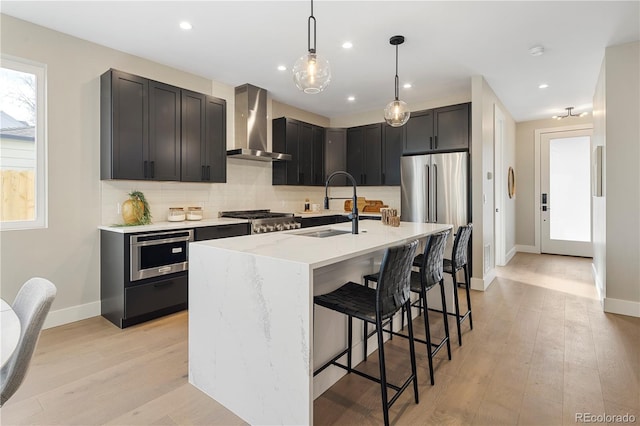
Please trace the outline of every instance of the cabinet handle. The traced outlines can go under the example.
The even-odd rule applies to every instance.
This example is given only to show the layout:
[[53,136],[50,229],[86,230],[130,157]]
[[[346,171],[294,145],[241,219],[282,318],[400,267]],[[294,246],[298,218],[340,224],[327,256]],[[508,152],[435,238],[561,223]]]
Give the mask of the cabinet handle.
[[155,177],[155,161],[151,161],[150,164],[150,177],[153,178]]
[[435,145],[435,149],[439,148],[438,147],[438,136],[436,136],[438,135],[434,136]]
[[201,167],[201,180],[204,181],[206,179],[205,174],[205,167],[203,164]]
[[143,163],[143,177],[146,178],[148,177],[148,161],[145,160]]
[[433,137],[431,136],[430,135],[429,140],[430,149],[434,149],[433,142]]

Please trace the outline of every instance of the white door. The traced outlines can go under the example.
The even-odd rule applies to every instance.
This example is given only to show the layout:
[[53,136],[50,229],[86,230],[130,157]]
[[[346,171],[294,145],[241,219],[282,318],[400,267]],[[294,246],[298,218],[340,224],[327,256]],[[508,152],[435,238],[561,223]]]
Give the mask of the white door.
[[541,134],[541,200],[541,252],[544,253],[592,257],[591,220],[591,175],[590,158],[592,129],[547,133]]

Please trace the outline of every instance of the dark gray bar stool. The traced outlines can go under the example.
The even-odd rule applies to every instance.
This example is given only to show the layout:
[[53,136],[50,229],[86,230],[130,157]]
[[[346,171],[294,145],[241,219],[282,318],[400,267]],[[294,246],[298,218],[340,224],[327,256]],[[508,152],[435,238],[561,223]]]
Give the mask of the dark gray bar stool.
[[[382,261],[379,272],[378,285],[375,290],[353,282],[348,282],[336,290],[327,294],[314,297],[314,303],[323,307],[348,315],[348,347],[314,372],[314,377],[330,365],[334,365],[380,384],[385,425],[389,425],[389,415],[388,410],[406,388],[413,382],[415,403],[419,402],[413,332],[410,319],[408,328],[411,368],[412,374],[399,386],[387,382],[384,352],[383,323],[404,307],[410,316],[410,283],[411,265],[416,252],[418,241],[408,243],[386,249]],[[378,332],[378,349],[380,374],[378,378],[352,368],[352,321],[354,317],[364,321],[374,323]],[[342,364],[337,361],[347,353],[347,365]],[[395,395],[388,399],[387,387],[396,391]]]
[[[451,353],[446,306],[446,299],[444,289],[443,260],[446,243],[450,230],[430,235],[423,253],[415,258],[420,262],[413,261],[413,266],[419,266],[419,271],[411,271],[410,290],[421,295],[411,306],[418,307],[421,311],[428,308],[427,299],[427,292],[437,284],[440,285],[441,302],[443,307],[443,319],[444,337],[436,343],[432,342],[427,311],[423,313],[425,332],[425,339],[414,338],[414,340],[427,345],[427,352],[431,382],[434,386],[433,357],[446,345],[449,359],[451,359]],[[378,282],[378,273],[364,276],[366,287],[370,281]],[[404,334],[390,330],[389,334],[408,337]],[[403,311],[402,325],[404,329],[404,313]],[[365,326],[365,337],[368,334]],[[410,323],[411,315],[407,315]]]

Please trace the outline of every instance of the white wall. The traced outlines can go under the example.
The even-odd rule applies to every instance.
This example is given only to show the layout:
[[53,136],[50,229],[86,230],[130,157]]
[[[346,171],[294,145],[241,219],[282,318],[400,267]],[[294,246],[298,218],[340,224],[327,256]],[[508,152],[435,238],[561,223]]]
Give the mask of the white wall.
[[[594,221],[594,234],[600,239],[604,233],[604,244],[599,240],[594,262],[597,278],[603,278],[605,311],[640,317],[640,167],[640,79],[640,41],[606,48],[603,71],[599,77],[594,100],[599,114],[595,122],[596,127],[594,145],[604,145],[604,195],[597,205],[598,222]],[[606,210],[602,215],[602,202]],[[605,268],[601,270],[604,262]]]
[[[472,169],[472,217],[474,226],[472,248],[473,256],[472,279],[471,285],[475,289],[483,290],[487,288],[495,276],[494,214],[495,208],[494,184],[493,177],[496,172],[494,165],[494,152],[495,122],[494,111],[496,104],[501,109],[505,117],[505,157],[513,163],[515,152],[515,122],[507,110],[482,76],[473,76],[472,81],[472,145],[471,149]],[[506,233],[508,234],[506,252],[512,251],[515,240],[515,201],[505,203],[505,216],[507,220]],[[506,174],[506,169],[501,172]]]

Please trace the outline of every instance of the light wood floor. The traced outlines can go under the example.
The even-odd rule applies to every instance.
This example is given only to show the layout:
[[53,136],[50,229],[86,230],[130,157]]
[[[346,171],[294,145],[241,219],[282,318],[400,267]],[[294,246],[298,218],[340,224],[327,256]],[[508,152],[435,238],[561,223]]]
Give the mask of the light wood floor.
[[[584,412],[596,415],[631,414],[640,424],[640,319],[603,313],[592,287],[590,259],[525,254],[519,253],[507,267],[498,269],[498,278],[486,292],[472,292],[474,328],[471,332],[467,323],[463,324],[463,347],[458,347],[452,323],[453,360],[439,353],[435,365],[435,386],[429,386],[424,346],[417,345],[421,404],[414,404],[411,392],[405,392],[391,409],[391,423],[401,425],[458,424],[489,425],[550,425],[575,424],[575,414]],[[18,392],[0,409],[1,425],[63,424],[86,425],[225,425],[244,424],[240,419],[188,384],[187,312],[174,315],[123,330],[98,317],[43,331],[27,378]],[[382,423],[379,385],[354,375],[347,375],[314,402],[314,424],[377,425]],[[395,338],[385,345],[390,379],[401,376],[407,371],[406,340]],[[377,373],[377,356],[375,352],[361,368]],[[433,334],[441,335],[441,321],[431,312]],[[422,329],[420,317],[415,323],[416,332]]]

